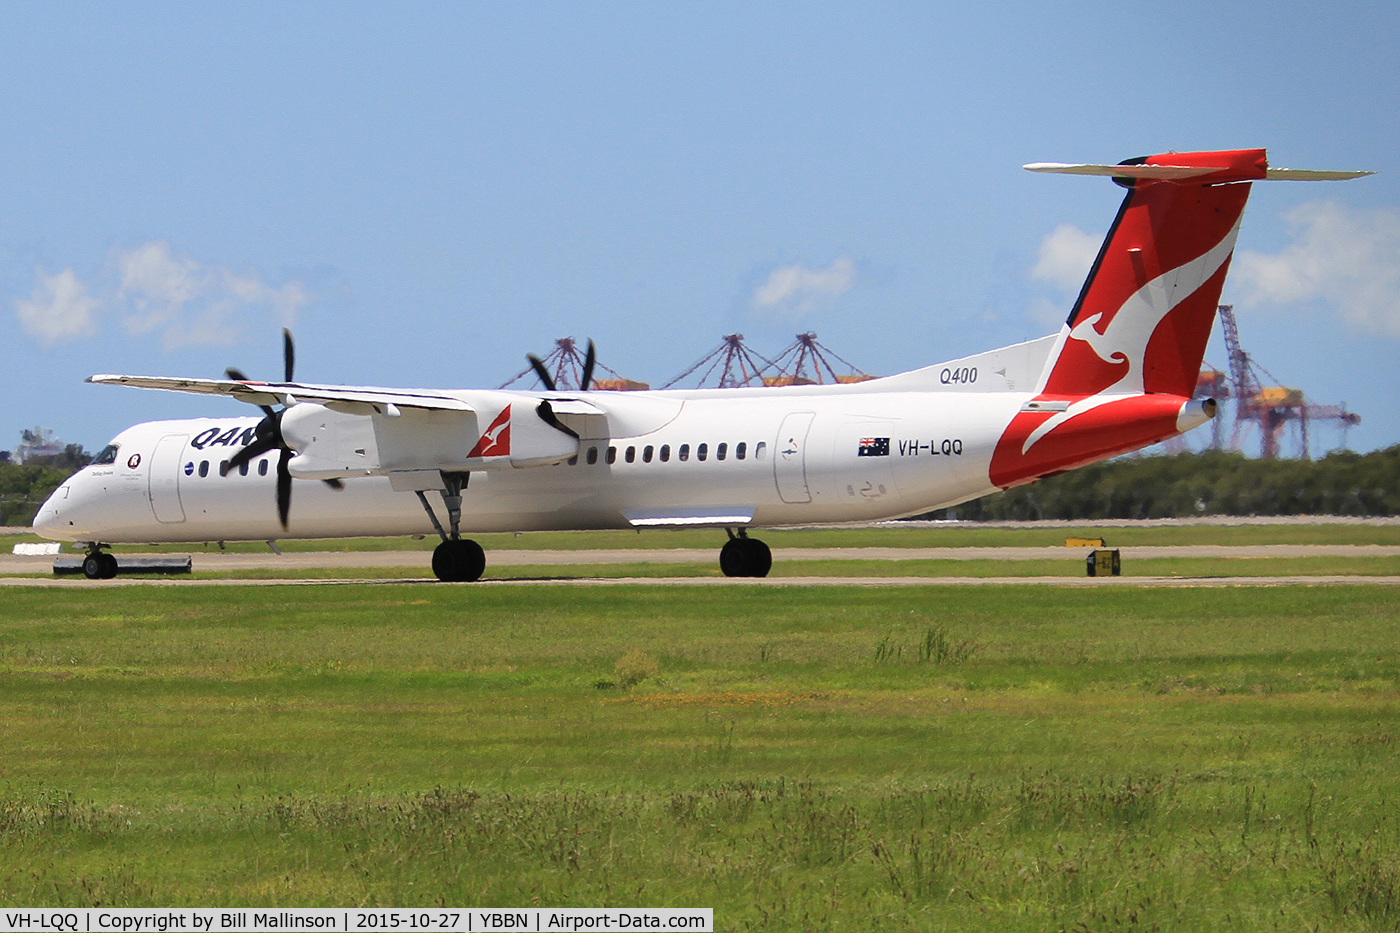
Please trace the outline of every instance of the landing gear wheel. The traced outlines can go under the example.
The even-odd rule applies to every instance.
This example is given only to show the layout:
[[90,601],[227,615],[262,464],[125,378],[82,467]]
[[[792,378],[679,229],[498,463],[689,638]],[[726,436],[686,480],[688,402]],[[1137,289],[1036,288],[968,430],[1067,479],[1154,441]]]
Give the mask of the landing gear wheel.
[[82,565],[82,571],[87,579],[95,580],[102,579],[112,579],[117,575],[118,569],[117,560],[113,555],[99,551],[93,551],[84,558]]
[[771,569],[772,561],[771,551],[765,543],[757,539],[745,537],[732,538],[720,551],[720,567],[723,574],[728,577],[766,577]]
[[486,563],[484,551],[475,541],[464,539],[443,542],[433,551],[432,568],[434,573],[441,582],[473,582],[479,579],[484,571]]

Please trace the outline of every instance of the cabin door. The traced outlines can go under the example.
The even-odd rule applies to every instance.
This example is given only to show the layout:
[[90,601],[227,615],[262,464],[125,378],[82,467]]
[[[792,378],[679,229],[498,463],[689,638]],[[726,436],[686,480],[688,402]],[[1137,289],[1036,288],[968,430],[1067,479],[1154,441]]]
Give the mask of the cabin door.
[[171,434],[161,438],[152,454],[149,466],[149,494],[155,518],[162,523],[178,523],[186,520],[179,492],[179,479],[181,472],[181,457],[189,436]]
[[784,503],[798,504],[810,502],[811,496],[806,479],[805,458],[808,434],[814,419],[814,412],[795,412],[787,415],[781,425],[774,451],[775,480],[780,497]]

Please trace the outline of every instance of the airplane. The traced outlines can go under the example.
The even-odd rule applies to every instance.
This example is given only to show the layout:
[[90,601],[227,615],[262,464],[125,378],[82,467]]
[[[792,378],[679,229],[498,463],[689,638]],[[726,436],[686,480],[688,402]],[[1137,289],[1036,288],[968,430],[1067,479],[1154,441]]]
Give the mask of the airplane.
[[476,582],[486,569],[485,551],[462,533],[701,527],[727,531],[718,562],[727,577],[765,577],[772,565],[771,551],[750,529],[808,524],[872,522],[926,513],[1158,443],[1211,420],[1216,401],[1192,396],[1252,182],[1260,180],[1342,180],[1373,173],[1271,169],[1263,149],[1158,154],[1109,164],[1033,163],[1029,171],[1107,177],[1128,190],[1065,325],[1054,335],[855,384],[625,392],[592,392],[592,343],[580,391],[558,391],[536,360],[543,391],[402,389],[295,382],[292,337],[284,332],[284,381],[258,382],[231,368],[224,379],[94,375],[87,382],[229,397],[259,407],[264,415],[147,422],[124,430],[45,502],[34,521],[37,534],[87,548],[82,570],[91,579],[110,579],[118,572],[111,544],[312,538],[438,534],[431,569],[442,582]]

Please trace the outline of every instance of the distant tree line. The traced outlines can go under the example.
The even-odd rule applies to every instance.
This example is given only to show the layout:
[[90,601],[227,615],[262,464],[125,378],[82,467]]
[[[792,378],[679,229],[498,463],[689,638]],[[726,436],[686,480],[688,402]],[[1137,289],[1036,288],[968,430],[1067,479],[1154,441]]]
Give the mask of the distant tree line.
[[1400,516],[1400,445],[1365,454],[1339,450],[1319,460],[1250,459],[1238,453],[1217,451],[1123,458],[1096,464],[936,512],[930,517],[979,521],[1050,519],[1158,518],[1215,515],[1317,515]]
[[31,458],[25,464],[0,463],[0,526],[30,526],[37,511],[50,494],[74,472],[91,462],[93,456],[87,453],[80,444],[68,444],[63,452],[52,456]]

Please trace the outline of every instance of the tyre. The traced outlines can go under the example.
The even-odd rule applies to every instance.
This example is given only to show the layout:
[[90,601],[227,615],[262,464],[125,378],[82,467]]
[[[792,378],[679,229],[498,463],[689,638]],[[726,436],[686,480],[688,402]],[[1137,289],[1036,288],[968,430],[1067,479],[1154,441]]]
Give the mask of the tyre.
[[771,551],[767,545],[760,540],[752,538],[739,539],[745,544],[746,576],[760,578],[768,576],[772,566],[772,558]]
[[720,567],[723,574],[728,577],[765,577],[771,569],[772,563],[771,551],[765,543],[757,539],[744,537],[732,539],[723,546],[720,553]]
[[462,540],[443,542],[434,551],[432,561],[432,570],[439,580],[445,582],[473,582],[479,579],[484,571],[486,562],[484,551],[474,540]]
[[104,567],[102,579],[114,579],[118,574],[119,567],[116,557],[109,553],[104,553],[99,555],[102,559]]
[[82,564],[82,571],[86,578],[91,580],[106,579],[107,566],[104,559],[105,555],[100,552],[92,552],[85,557]]
[[720,570],[725,577],[738,577],[745,576],[746,556],[744,547],[745,539],[730,539],[722,548],[719,557]]

